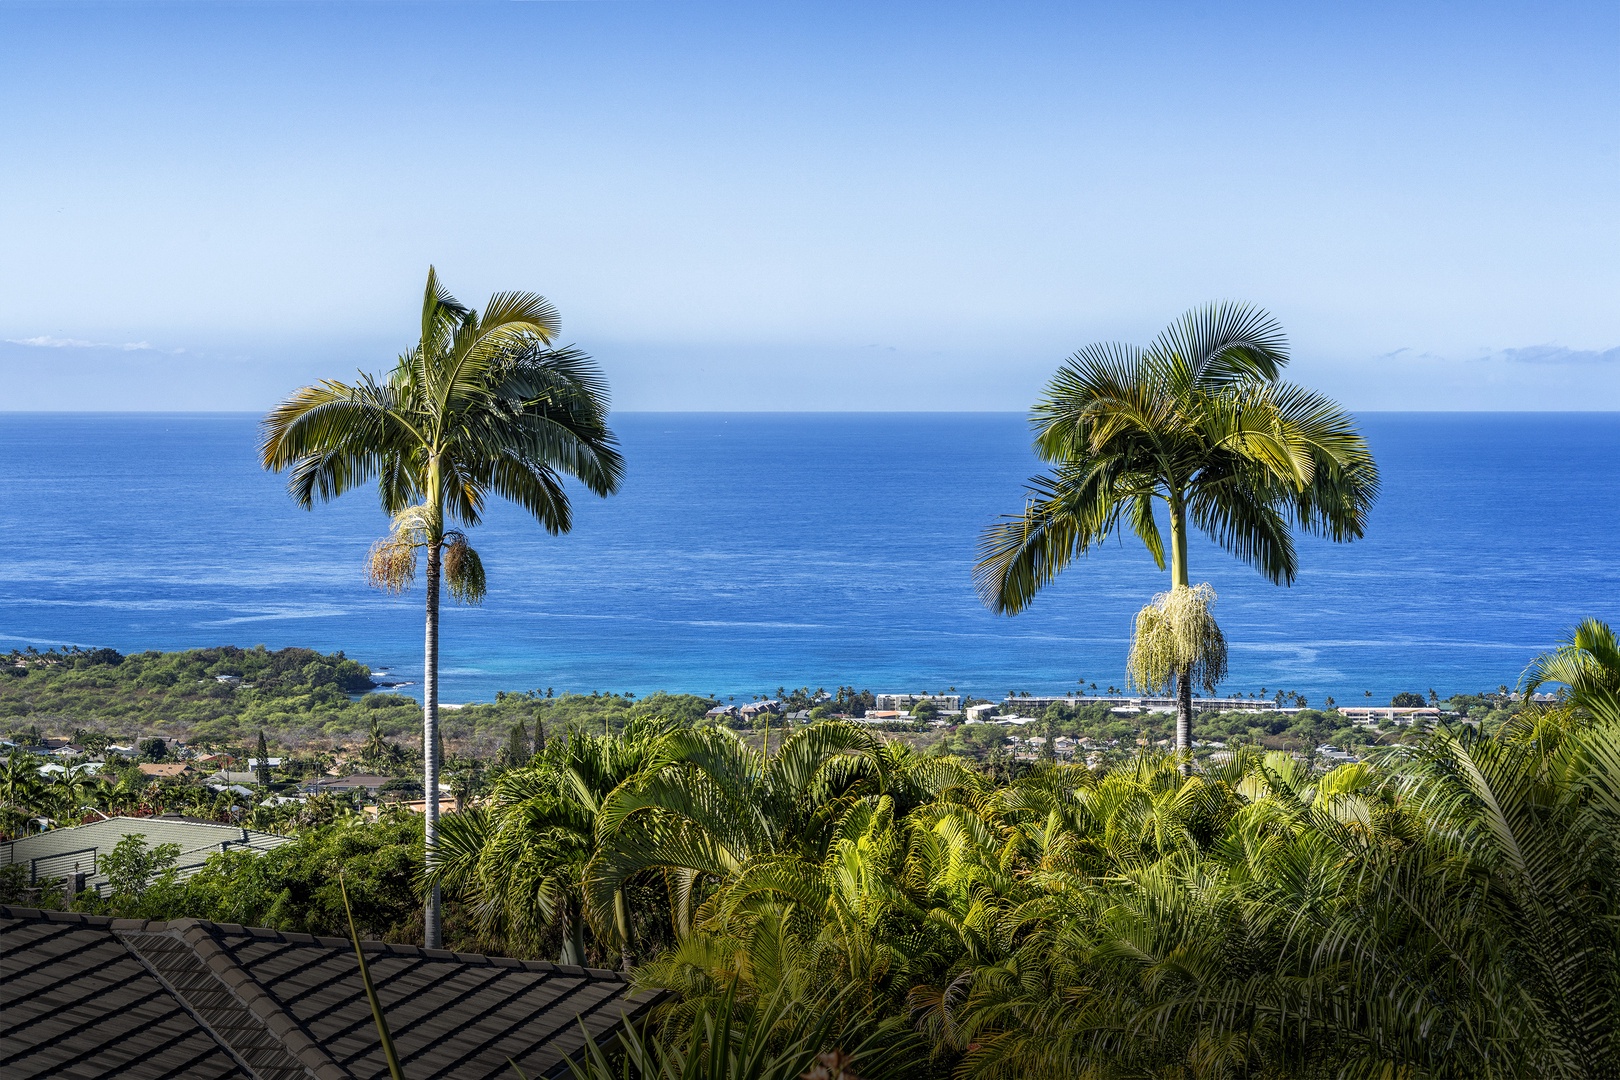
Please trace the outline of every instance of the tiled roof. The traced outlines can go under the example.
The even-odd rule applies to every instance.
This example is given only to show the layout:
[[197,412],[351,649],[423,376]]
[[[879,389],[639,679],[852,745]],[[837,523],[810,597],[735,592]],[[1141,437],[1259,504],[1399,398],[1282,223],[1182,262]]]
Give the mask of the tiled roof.
[[397,778],[392,776],[372,774],[359,774],[340,777],[324,777],[306,784],[306,790],[348,790],[360,788],[378,789]]
[[[150,922],[0,907],[0,1008],[6,1017],[0,1047],[0,1075],[12,1080],[44,1076],[144,1080],[186,1077],[256,1077],[265,1080],[386,1080],[388,1072],[350,941],[189,920]],[[363,941],[368,965],[408,1080],[516,1079],[508,1058],[532,1078],[566,1074],[566,1060],[584,1048],[581,1024],[599,1041],[625,1016],[636,1017],[656,1000],[651,994],[631,998],[628,984],[613,972]]]

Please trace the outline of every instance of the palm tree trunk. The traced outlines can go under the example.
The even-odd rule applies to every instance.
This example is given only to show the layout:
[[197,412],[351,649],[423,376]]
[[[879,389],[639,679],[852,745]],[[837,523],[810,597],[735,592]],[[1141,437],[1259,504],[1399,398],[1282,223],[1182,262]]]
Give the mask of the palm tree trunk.
[[[427,561],[423,728],[425,839],[425,851],[430,853],[436,848],[439,822],[438,789],[439,763],[437,759],[438,735],[438,693],[437,676],[439,644],[440,564],[441,552],[436,542],[428,545]],[[442,949],[440,889],[438,883],[429,886],[425,912],[425,948]]]
[[562,904],[563,940],[559,963],[577,966],[585,966],[584,926],[583,915],[576,916],[569,908],[569,902],[565,899]]
[[[1170,500],[1171,561],[1172,589],[1190,587],[1187,553],[1187,535],[1185,505],[1179,493],[1172,492]],[[1184,759],[1181,768],[1184,775],[1191,772],[1189,755],[1192,741],[1192,689],[1190,668],[1184,668],[1177,673],[1176,697],[1175,752]]]

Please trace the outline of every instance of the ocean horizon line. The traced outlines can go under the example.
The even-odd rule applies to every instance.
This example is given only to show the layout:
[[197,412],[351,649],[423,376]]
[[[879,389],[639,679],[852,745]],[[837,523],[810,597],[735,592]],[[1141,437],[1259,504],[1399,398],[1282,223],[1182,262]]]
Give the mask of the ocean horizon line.
[[[612,409],[614,416],[836,416],[848,415],[871,416],[1013,416],[1027,414],[1026,409],[621,409]],[[272,402],[261,409],[146,410],[74,409],[0,409],[0,416],[26,416],[189,417],[218,417],[233,418],[265,415],[275,406]],[[1588,416],[1620,415],[1620,408],[1596,409],[1364,409],[1349,408],[1355,416],[1553,416],[1559,415]]]

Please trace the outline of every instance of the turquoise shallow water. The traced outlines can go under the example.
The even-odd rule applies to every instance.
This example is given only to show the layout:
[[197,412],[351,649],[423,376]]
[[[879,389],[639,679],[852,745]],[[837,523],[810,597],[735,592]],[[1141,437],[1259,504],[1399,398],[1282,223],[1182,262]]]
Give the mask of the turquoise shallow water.
[[[574,534],[554,539],[503,507],[474,535],[491,579],[487,604],[445,612],[446,700],[488,699],[498,688],[763,693],[784,685],[1040,692],[1120,682],[1132,613],[1167,582],[1133,539],[1079,562],[1027,613],[1011,619],[989,615],[972,594],[970,571],[977,532],[998,514],[1021,506],[1021,480],[1035,468],[1022,417],[1006,414],[618,415],[631,471],[623,493],[609,500],[581,497]],[[1230,691],[1295,690],[1312,698],[1387,699],[1397,690],[1473,691],[1513,682],[1527,661],[1586,614],[1620,620],[1620,576],[1611,539],[1620,520],[1620,414],[1371,414],[1361,418],[1386,480],[1367,541],[1341,546],[1304,540],[1300,582],[1282,590],[1207,543],[1193,548],[1193,575],[1218,589],[1218,615],[1232,644]],[[0,643],[109,645],[126,651],[228,643],[336,649],[414,680],[420,672],[421,592],[390,599],[362,585],[362,556],[387,523],[369,492],[305,513],[255,463],[256,416],[0,414]]]

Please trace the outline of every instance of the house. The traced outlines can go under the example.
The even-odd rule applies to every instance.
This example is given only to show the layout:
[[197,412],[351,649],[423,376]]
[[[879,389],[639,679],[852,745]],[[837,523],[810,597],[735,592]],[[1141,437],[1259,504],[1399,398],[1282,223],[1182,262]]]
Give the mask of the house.
[[[5,940],[6,978],[0,989],[8,1019],[0,1060],[7,1080],[67,1076],[141,1078],[349,1080],[389,1075],[351,940],[188,920],[149,922],[0,906],[0,939]],[[611,971],[364,941],[366,965],[406,1074],[413,1077],[557,1077],[583,1052],[586,1038],[605,1044],[620,1023],[636,1020],[660,999],[660,993],[634,993],[625,978]]]
[[967,723],[977,722],[985,719],[996,710],[997,706],[989,703],[968,706],[964,711]]
[[961,695],[953,694],[929,694],[879,693],[874,696],[876,707],[881,710],[908,710],[914,705],[924,701],[932,702],[941,713],[956,713],[961,711]]
[[60,879],[71,883],[82,874],[82,887],[98,889],[107,882],[99,870],[99,857],[108,853],[128,835],[142,834],[148,847],[172,842],[181,848],[176,868],[182,880],[194,874],[211,855],[224,851],[239,850],[264,851],[292,841],[288,838],[218,823],[193,820],[171,815],[148,818],[114,817],[75,827],[57,829],[0,843],[0,865],[27,864],[29,885]]
[[155,779],[182,779],[192,770],[189,762],[178,762],[176,763],[143,763],[138,765],[138,769],[144,776]]
[[387,784],[395,780],[393,776],[370,774],[360,774],[342,777],[325,777],[303,784],[303,790],[316,793],[329,792],[361,791],[374,796]]
[[721,705],[710,709],[704,715],[709,718],[716,718],[733,717],[737,715],[738,711],[736,706],[732,705]]
[[243,785],[255,784],[259,782],[258,773],[251,771],[236,771],[222,770],[207,777],[207,782],[211,785],[219,784],[224,785],[238,784]]
[[[1102,704],[1125,707],[1152,712],[1174,712],[1178,706],[1174,697],[1137,697],[1118,695],[1075,695],[1041,696],[1014,695],[1004,699],[1003,707],[1010,709],[1023,708],[1042,711],[1054,703],[1062,704],[1071,709],[1082,706]],[[1194,696],[1193,703],[1194,712],[1298,712],[1297,708],[1285,707],[1276,701],[1237,697],[1211,698]]]
[[55,763],[48,763],[38,766],[38,772],[44,776],[49,776],[65,774],[72,770],[76,770],[78,774],[93,776],[98,775],[106,763],[97,761],[88,761],[73,765],[66,765]]
[[1411,726],[1415,724],[1434,724],[1439,722],[1441,714],[1439,708],[1427,707],[1396,707],[1340,706],[1338,712],[1354,725],[1365,726],[1375,726],[1381,723],[1391,723],[1396,726]]
[[775,714],[781,712],[781,705],[779,701],[772,699],[753,702],[740,707],[737,714],[742,718],[753,718],[765,714]]
[[[398,806],[420,814],[426,814],[427,800],[423,798],[387,804],[389,806]],[[457,812],[456,800],[451,796],[441,794],[439,805],[440,816],[452,814]],[[370,818],[375,818],[379,816],[385,807],[380,805],[368,805],[362,808],[365,815]]]

